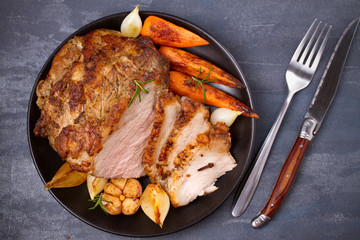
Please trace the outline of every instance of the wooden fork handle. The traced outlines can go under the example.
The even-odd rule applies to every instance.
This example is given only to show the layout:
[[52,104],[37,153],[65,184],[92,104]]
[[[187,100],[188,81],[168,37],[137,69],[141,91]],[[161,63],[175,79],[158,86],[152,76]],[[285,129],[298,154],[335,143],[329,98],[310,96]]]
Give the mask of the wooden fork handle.
[[270,197],[266,205],[261,211],[251,222],[251,223],[254,228],[258,228],[262,226],[271,219],[271,218],[280,206],[283,201],[289,192],[292,185],[295,179],[301,163],[307,149],[309,145],[310,141],[304,138],[298,137],[297,138],[285,162],[277,180],[276,184]]

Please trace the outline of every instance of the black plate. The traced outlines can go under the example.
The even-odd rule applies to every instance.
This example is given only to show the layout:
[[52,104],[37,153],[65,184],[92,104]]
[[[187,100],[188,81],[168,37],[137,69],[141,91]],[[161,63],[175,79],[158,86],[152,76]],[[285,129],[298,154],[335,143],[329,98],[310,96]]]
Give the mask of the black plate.
[[[58,202],[72,214],[88,224],[105,231],[120,235],[138,237],[163,235],[175,232],[190,226],[203,219],[223,203],[242,179],[246,170],[250,165],[249,159],[254,137],[254,119],[243,117],[239,117],[231,128],[232,140],[232,146],[231,151],[237,162],[238,166],[218,180],[216,185],[220,188],[212,194],[199,198],[187,206],[178,208],[171,207],[162,229],[154,223],[140,210],[134,216],[126,216],[122,215],[114,216],[105,215],[100,209],[88,210],[93,204],[87,201],[89,197],[86,184],[74,188],[54,189],[49,191]],[[119,30],[121,22],[128,13],[120,13],[99,19],[81,28],[66,39],[50,56],[41,70],[34,85],[30,99],[28,113],[28,140],[34,163],[41,178],[44,183],[49,182],[63,163],[57,154],[49,145],[47,139],[35,137],[33,131],[36,122],[40,115],[36,102],[35,88],[39,81],[45,78],[50,68],[54,56],[67,41],[75,36],[83,35],[95,29],[103,28]],[[156,15],[196,33],[210,42],[208,46],[195,47],[186,49],[193,53],[208,60],[237,77],[247,86],[245,77],[236,61],[228,51],[208,33],[191,23],[177,17],[155,12],[140,12],[143,20],[150,15]],[[252,108],[252,102],[249,88],[240,90],[222,87],[223,90],[241,100]],[[144,187],[148,178],[144,178],[140,180]]]

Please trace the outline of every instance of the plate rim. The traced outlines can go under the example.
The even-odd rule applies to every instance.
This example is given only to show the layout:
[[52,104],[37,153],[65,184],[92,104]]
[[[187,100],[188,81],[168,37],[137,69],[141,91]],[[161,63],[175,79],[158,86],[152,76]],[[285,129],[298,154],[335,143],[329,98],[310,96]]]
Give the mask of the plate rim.
[[[172,231],[166,231],[155,234],[138,234],[138,235],[115,232],[101,227],[85,219],[66,206],[55,194],[52,190],[48,190],[57,202],[70,213],[78,219],[87,224],[98,229],[112,234],[130,237],[151,237],[162,236],[181,231],[202,221],[214,212],[225,202],[244,179],[253,161],[249,160],[253,151],[256,128],[255,119],[251,117],[251,133],[249,146],[250,146],[248,153],[245,159],[245,163],[241,173],[231,187],[229,192],[222,200],[218,202],[214,208],[209,211],[199,219],[196,219]],[[41,173],[35,158],[31,142],[31,130],[30,127],[31,104],[36,94],[36,87],[45,68],[50,64],[54,57],[65,44],[72,38],[91,26],[101,22],[130,13],[130,11],[125,12],[121,12],[101,17],[82,26],[63,40],[52,52],[44,63],[35,80],[28,103],[27,116],[27,136],[28,144],[33,163],[43,183],[46,184],[46,181]],[[245,90],[248,97],[249,106],[255,111],[252,95],[247,81],[245,75],[234,56],[217,40],[207,31],[193,23],[180,17],[170,14],[154,11],[141,11],[139,15],[153,15],[167,17],[187,24],[203,33],[205,33],[206,37],[217,44],[234,65],[246,87]]]

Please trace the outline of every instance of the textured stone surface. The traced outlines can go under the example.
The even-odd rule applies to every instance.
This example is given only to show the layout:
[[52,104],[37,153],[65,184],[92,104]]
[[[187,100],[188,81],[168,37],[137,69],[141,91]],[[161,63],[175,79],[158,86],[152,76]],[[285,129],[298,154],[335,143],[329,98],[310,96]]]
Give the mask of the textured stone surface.
[[[83,223],[60,206],[44,188],[32,162],[28,147],[26,132],[26,118],[29,96],[38,73],[52,51],[71,33],[89,22],[104,16],[133,9],[137,3],[142,11],[158,11],[168,13],[189,20],[209,32],[231,52],[243,69],[252,93],[256,111],[262,117],[257,121],[255,151],[260,147],[286,96],[284,73],[295,48],[313,19],[317,18],[334,26],[324,58],[327,60],[340,35],[349,22],[360,14],[360,4],[359,0],[339,0],[268,1],[264,0],[226,1],[206,0],[200,1],[184,0],[180,1],[154,0],[125,1],[121,0],[105,1],[86,0],[78,1],[23,1],[1,0],[0,5],[0,142],[0,180],[2,187],[0,194],[0,239],[121,239],[126,238],[104,232]],[[319,133],[311,145],[292,190],[270,224],[259,230],[250,228],[249,221],[266,203],[284,161],[291,147],[325,65],[324,60],[313,82],[308,88],[296,95],[282,126],[256,193],[249,207],[242,217],[236,218],[231,217],[231,206],[234,194],[217,210],[206,219],[185,230],[158,239],[344,239],[357,239],[360,232],[360,149],[360,103],[360,35],[358,32],[343,73],[337,96]]]

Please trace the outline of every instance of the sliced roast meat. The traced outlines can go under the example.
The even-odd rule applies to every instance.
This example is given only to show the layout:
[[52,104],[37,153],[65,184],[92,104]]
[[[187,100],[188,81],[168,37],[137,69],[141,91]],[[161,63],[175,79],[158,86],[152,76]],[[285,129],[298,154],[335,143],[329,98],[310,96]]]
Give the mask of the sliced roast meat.
[[165,144],[172,130],[177,119],[178,119],[181,108],[178,98],[174,96],[173,92],[169,92],[161,96],[156,107],[156,112],[152,130],[149,139],[148,143],[146,147],[143,162],[149,167],[145,168],[147,174],[154,183],[158,175],[157,172],[157,166],[160,164],[158,160],[161,153],[162,148]]
[[[118,124],[119,127],[104,141],[102,150],[95,156],[94,161],[92,175],[104,178],[137,178],[145,175],[144,168],[142,161],[144,150],[153,126],[153,120],[155,116],[154,106],[156,103],[155,95],[141,92],[142,102],[134,101],[131,106],[131,110],[124,112]],[[150,92],[155,92],[157,87],[155,83],[148,83],[146,89]]]
[[229,171],[236,167],[236,162],[229,151],[231,144],[230,134],[227,126],[223,123],[218,123],[211,128],[209,135],[209,143],[201,146],[197,153],[180,168],[176,169],[168,180],[166,185],[167,187],[172,205],[177,207],[186,205],[195,199],[197,196],[207,194],[216,190],[218,188],[214,186],[217,179]]
[[158,165],[161,170],[160,174],[162,180],[173,171],[179,164],[179,159],[189,158],[191,153],[195,152],[198,144],[202,142],[202,138],[203,134],[210,130],[211,125],[209,121],[209,112],[206,106],[183,96],[181,100],[181,111],[166,142],[162,147],[161,152],[158,158]]
[[[152,181],[160,184],[165,191],[169,194],[172,205],[176,207],[186,205],[198,196],[206,194],[216,190],[217,188],[214,184],[218,178],[235,167],[236,163],[229,151],[231,144],[229,129],[224,123],[219,123],[212,127],[209,121],[209,110],[201,103],[183,97],[181,100],[181,108],[176,117],[166,115],[171,111],[156,111],[156,115],[155,119],[167,117],[172,118],[173,125],[162,125],[160,120],[158,124],[154,125],[151,136],[154,136],[147,146],[144,157],[144,162],[146,171]],[[166,130],[167,134],[161,135],[168,138],[166,139],[159,137],[161,132]],[[169,104],[166,106],[173,106]],[[160,117],[158,113],[162,114]]]
[[[151,132],[153,122],[155,115],[155,107],[160,96],[167,92],[169,71],[168,61],[159,54],[150,39],[141,37],[136,39],[125,37],[118,31],[99,29],[82,36],[77,36],[67,42],[55,56],[50,70],[45,80],[39,82],[36,92],[38,98],[37,103],[42,113],[36,124],[34,134],[38,136],[48,138],[50,144],[63,160],[68,161],[73,169],[106,178],[121,177],[140,177],[144,172],[142,161],[144,147]],[[148,90],[148,94],[141,92],[141,104],[137,95],[135,81],[149,83],[139,83]],[[135,94],[132,104],[128,107],[131,100]]]

